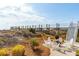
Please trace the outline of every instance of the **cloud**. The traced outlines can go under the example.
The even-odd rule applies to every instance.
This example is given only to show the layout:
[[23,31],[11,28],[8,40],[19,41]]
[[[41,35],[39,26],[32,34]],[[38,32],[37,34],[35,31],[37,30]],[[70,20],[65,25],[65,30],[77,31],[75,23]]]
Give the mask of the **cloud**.
[[[4,4],[4,0],[3,0],[1,1],[0,2],[1,6],[0,4],[0,29],[3,29],[8,28],[12,26],[20,26],[27,25],[38,24],[36,25],[41,24],[52,24],[50,25],[55,24],[57,22],[62,22],[62,20],[50,19],[50,21],[47,17],[39,15],[38,16],[39,12],[38,12],[34,9],[33,8],[31,4],[27,4],[26,1],[26,0],[21,1],[23,0],[6,0],[8,1],[5,0],[5,2]],[[53,26],[54,26],[55,25],[53,25]]]
[[2,8],[6,6],[21,6],[27,1],[25,0],[0,0],[0,8]]
[[[35,10],[33,10],[32,5],[28,4],[25,3],[26,1],[25,0],[22,1],[22,0],[20,0],[18,1],[18,0],[15,1],[15,0],[7,0],[7,1],[5,0],[6,2],[4,3],[4,0],[0,1],[0,3],[1,5],[0,5],[0,23],[1,25],[0,25],[0,28],[7,28],[11,26],[14,26],[14,25],[26,25],[26,24],[43,24],[45,21],[46,20],[46,17],[43,17],[44,16],[38,15],[38,13]],[[8,1],[8,2],[7,2]]]

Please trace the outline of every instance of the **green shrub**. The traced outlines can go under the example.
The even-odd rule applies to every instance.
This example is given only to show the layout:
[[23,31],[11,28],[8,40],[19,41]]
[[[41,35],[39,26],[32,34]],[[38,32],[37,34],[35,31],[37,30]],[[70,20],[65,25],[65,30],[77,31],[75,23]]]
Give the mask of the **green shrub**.
[[0,56],[8,56],[9,54],[8,53],[8,49],[6,48],[2,48],[0,51]]
[[39,45],[37,41],[35,40],[37,39],[31,39],[31,42],[32,46],[38,46]]
[[25,51],[25,46],[21,45],[16,45],[12,50],[12,55],[17,56],[23,56]]
[[76,41],[79,42],[79,38],[78,36]]
[[76,50],[76,56],[79,56],[79,50]]
[[28,30],[33,33],[35,33],[35,29],[31,28]]

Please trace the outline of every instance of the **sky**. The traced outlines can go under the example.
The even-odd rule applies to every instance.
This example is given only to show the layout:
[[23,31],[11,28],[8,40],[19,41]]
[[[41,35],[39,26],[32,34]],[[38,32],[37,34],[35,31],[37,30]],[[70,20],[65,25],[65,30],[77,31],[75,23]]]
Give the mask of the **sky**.
[[67,25],[71,22],[75,22],[79,21],[79,4],[75,3],[76,4],[70,4],[64,3],[66,4],[62,3],[27,3],[26,0],[18,0],[20,1],[16,0],[4,0],[6,1],[2,0],[3,1],[0,0],[0,29],[6,29],[11,27],[12,26],[22,26],[31,25],[46,24],[54,24],[59,23],[65,25],[66,24]]

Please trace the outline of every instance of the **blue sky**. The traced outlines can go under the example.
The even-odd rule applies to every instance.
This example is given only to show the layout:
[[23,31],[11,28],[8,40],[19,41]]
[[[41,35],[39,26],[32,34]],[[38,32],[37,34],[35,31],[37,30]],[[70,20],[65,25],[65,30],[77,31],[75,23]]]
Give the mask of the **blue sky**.
[[4,1],[0,1],[0,29],[6,29],[11,27],[12,26],[23,26],[30,25],[35,24],[33,25],[44,24],[52,24],[59,23],[64,25],[64,24],[68,25],[69,23],[73,21],[73,22],[77,22],[79,19],[79,4],[63,4],[59,3],[61,4],[57,3],[59,4],[53,3],[28,3],[30,4],[26,3],[26,0],[20,1],[22,0],[17,1],[19,0],[6,0],[5,4]]
[[[79,19],[79,4],[74,3],[76,4],[67,4],[61,3],[63,4],[59,3],[61,4],[57,3],[59,4],[53,3],[50,4],[50,3],[45,4],[47,3],[44,4],[33,4],[33,8],[40,13],[40,15],[46,16],[49,20],[50,21],[55,21],[56,24],[56,22],[60,23],[68,23],[74,21],[72,22],[77,22]],[[60,21],[61,22],[59,22],[59,21]]]

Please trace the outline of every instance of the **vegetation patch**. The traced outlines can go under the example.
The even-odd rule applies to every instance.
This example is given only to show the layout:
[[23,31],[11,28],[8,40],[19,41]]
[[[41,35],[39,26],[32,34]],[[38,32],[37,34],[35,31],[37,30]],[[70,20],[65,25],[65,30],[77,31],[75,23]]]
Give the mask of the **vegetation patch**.
[[0,56],[8,56],[9,55],[8,50],[7,48],[3,48],[1,49],[0,50]]
[[79,50],[76,50],[76,56],[79,56]]
[[24,56],[25,48],[25,46],[21,45],[15,45],[17,46],[13,47],[12,51],[12,55],[15,56]]

